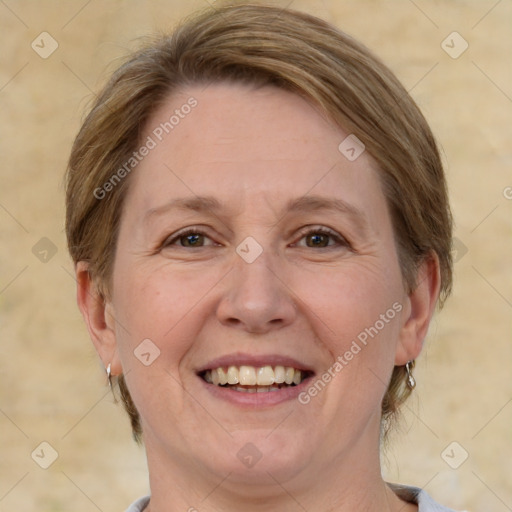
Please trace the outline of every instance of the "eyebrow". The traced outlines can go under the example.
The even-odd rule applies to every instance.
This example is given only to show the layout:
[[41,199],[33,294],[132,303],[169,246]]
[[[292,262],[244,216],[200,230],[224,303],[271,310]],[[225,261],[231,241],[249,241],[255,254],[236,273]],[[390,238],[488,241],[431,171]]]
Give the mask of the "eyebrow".
[[311,195],[304,196],[288,202],[284,210],[283,215],[290,213],[304,213],[316,211],[327,211],[339,213],[350,218],[354,223],[358,229],[364,233],[367,233],[369,226],[369,222],[366,215],[360,209],[344,200],[337,198],[330,198],[322,196]]
[[[359,229],[366,230],[368,227],[368,221],[365,214],[356,207],[339,198],[331,198],[314,195],[310,195],[290,200],[280,213],[279,218],[280,220],[289,213],[305,213],[315,211],[330,211],[342,214],[351,218],[356,224]],[[196,196],[174,199],[159,207],[148,210],[144,216],[144,222],[147,222],[156,216],[166,214],[173,210],[194,211],[201,213],[211,213],[215,215],[219,214],[223,209],[223,205],[214,196]]]
[[329,198],[321,196],[304,196],[297,199],[288,201],[283,213],[296,213],[323,210],[330,210],[356,217],[365,217],[363,213],[359,209],[343,200],[338,198]]
[[197,196],[193,197],[180,198],[174,199],[159,207],[149,209],[144,216],[144,221],[146,222],[152,219],[153,217],[165,214],[174,209],[185,211],[210,212],[214,213],[220,211],[222,207],[221,203],[215,198],[211,196]]

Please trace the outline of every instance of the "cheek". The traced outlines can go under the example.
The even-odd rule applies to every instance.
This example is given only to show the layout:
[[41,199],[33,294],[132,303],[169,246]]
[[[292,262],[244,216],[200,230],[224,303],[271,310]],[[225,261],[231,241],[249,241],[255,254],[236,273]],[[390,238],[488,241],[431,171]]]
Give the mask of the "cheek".
[[400,279],[395,272],[389,272],[380,265],[374,265],[366,263],[355,262],[346,265],[342,268],[323,272],[319,271],[303,278],[297,277],[299,295],[310,308],[315,311],[335,335],[342,336],[346,333],[354,334],[353,329],[358,327],[362,329],[378,320],[380,314],[385,313],[392,305],[396,301],[401,299]]
[[129,272],[122,272],[122,266],[118,267],[117,281],[114,281],[115,296],[114,301],[117,320],[116,339],[124,375],[131,395],[142,418],[152,423],[158,423],[159,414],[180,415],[187,408],[187,395],[182,392],[184,382],[181,365],[197,339],[203,322],[203,298],[218,280],[203,271],[201,279],[191,277],[194,272],[180,273],[167,262],[162,267],[149,269],[140,267]]
[[[400,275],[391,264],[383,265],[380,259],[362,258],[343,267],[302,277],[296,291],[303,297],[307,297],[307,313],[316,335],[320,350],[329,353],[331,363],[320,375],[316,375],[308,387],[298,398],[305,411],[311,410],[325,422],[337,427],[326,434],[326,446],[330,447],[339,444],[339,432],[343,431],[350,438],[355,438],[373,418],[377,423],[380,407],[394,363],[395,346],[398,339],[402,295]],[[328,448],[323,456],[331,457]]]
[[[116,318],[118,322],[116,337],[124,368],[126,372],[134,366],[134,357],[143,347],[139,348],[142,341],[149,339],[157,348],[159,363],[165,362],[170,370],[178,366],[183,356],[192,344],[201,327],[201,312],[204,308],[205,296],[211,291],[222,276],[212,268],[210,271],[194,272],[189,269],[180,271],[166,261],[157,268],[134,268],[127,273],[120,264],[114,284],[115,295],[114,300]],[[150,348],[152,344],[145,342]]]
[[[321,320],[316,322],[316,331],[321,347],[329,353],[331,364],[321,375],[317,375],[300,397],[301,404],[308,404],[323,414],[329,421],[355,436],[379,409],[394,363],[395,346],[398,336],[401,306],[396,294],[391,291],[384,280],[362,272],[333,279],[319,280],[318,285],[324,284],[324,292],[317,290],[311,296],[311,307]],[[336,444],[336,434],[333,434],[332,444]]]

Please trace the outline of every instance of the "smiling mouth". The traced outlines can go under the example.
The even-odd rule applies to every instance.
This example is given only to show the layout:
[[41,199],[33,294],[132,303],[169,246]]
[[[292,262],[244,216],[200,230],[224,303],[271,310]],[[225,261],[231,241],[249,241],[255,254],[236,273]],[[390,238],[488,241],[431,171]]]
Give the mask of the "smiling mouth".
[[260,367],[243,365],[241,366],[235,366],[221,367],[205,370],[198,375],[208,383],[219,387],[226,388],[241,392],[252,393],[270,392],[299,385],[306,379],[312,376],[312,372],[278,365],[274,366],[269,365]]

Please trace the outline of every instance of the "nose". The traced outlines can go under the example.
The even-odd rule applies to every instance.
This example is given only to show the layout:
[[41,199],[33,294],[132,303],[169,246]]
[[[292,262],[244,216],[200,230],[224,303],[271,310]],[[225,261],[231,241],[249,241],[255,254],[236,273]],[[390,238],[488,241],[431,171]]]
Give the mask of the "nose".
[[220,322],[224,325],[245,330],[252,333],[263,333],[292,324],[297,314],[297,308],[291,290],[286,282],[286,277],[274,259],[265,250],[254,262],[248,263],[237,256],[233,269],[226,278],[225,288],[217,309],[217,316]]

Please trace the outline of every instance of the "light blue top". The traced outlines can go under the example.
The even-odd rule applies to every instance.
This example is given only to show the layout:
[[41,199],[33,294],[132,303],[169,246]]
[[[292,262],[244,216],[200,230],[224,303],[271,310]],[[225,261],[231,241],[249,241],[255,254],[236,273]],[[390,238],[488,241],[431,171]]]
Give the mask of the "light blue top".
[[[418,512],[456,512],[453,510],[443,506],[435,502],[426,492],[421,489],[416,487],[393,484],[388,484],[399,497],[405,501],[419,505],[418,506]],[[129,507],[125,512],[143,512],[149,502],[150,497],[146,496],[138,500]]]

